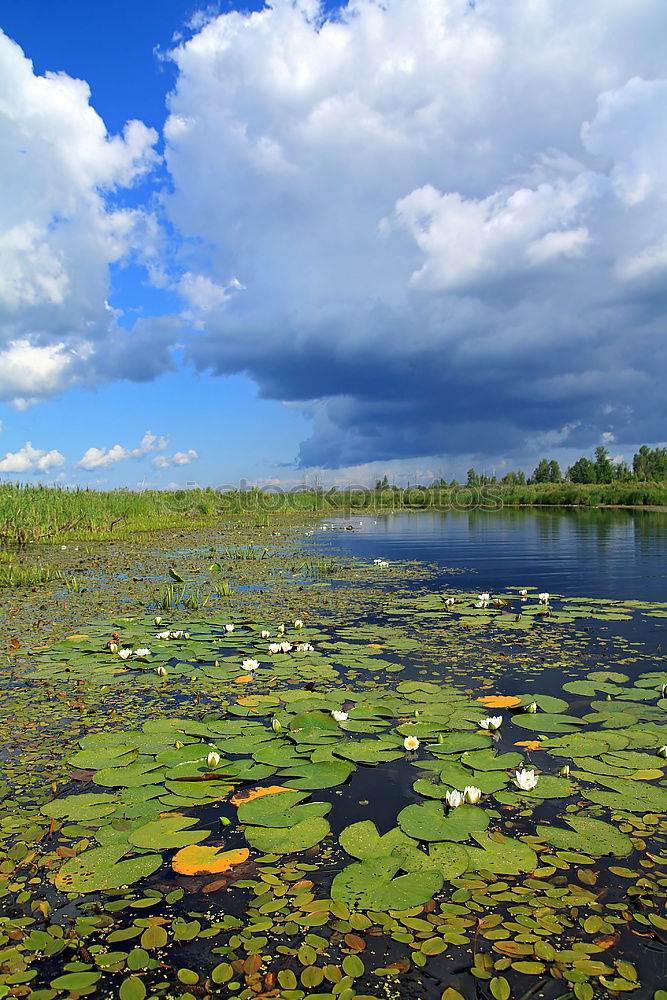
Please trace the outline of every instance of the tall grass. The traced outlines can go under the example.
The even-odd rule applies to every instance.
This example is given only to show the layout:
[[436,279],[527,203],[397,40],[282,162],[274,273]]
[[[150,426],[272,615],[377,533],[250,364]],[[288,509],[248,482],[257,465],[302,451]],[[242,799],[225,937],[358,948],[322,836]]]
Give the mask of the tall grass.
[[63,573],[48,566],[18,566],[11,564],[7,565],[3,563],[0,567],[0,588],[29,588],[58,580],[63,580]]

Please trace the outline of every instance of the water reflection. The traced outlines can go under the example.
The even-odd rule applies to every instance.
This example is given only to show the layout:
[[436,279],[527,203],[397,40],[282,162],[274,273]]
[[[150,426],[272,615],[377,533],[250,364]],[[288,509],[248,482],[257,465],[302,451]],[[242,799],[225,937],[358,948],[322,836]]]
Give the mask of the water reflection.
[[318,548],[335,549],[364,558],[415,559],[473,571],[460,577],[460,585],[499,590],[511,585],[534,586],[556,593],[584,595],[619,599],[630,598],[659,601],[667,599],[667,514],[640,510],[606,509],[589,510],[507,508],[501,511],[428,511],[357,516],[328,521],[342,527],[351,524],[355,530],[316,535]]

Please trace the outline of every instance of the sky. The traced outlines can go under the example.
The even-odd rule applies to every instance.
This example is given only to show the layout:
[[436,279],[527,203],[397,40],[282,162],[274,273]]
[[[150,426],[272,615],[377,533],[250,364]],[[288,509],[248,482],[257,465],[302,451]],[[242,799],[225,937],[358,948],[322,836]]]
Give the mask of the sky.
[[630,458],[640,443],[665,444],[667,257],[667,7],[662,0],[356,0],[338,4],[304,0],[204,5],[178,0],[21,1],[0,13],[0,478],[107,487],[320,483],[366,485],[385,473],[400,481],[463,477],[469,465],[493,473],[532,468],[543,455],[567,463],[603,443],[615,459]]

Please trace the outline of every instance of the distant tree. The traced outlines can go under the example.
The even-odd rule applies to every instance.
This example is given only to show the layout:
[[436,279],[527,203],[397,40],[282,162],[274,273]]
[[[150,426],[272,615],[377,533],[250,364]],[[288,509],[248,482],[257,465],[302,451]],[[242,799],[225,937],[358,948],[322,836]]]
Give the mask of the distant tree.
[[632,480],[633,476],[632,471],[627,462],[622,461],[615,465],[615,479],[621,482],[627,482]]
[[467,483],[466,485],[470,487],[474,486],[478,486],[480,483],[480,478],[474,469],[475,468],[470,468],[467,473]]
[[568,480],[577,484],[596,483],[596,468],[594,463],[589,459],[585,457],[580,457],[572,466],[568,468],[567,475]]
[[650,450],[647,445],[642,445],[637,453],[633,456],[633,471],[636,478],[642,480],[648,479],[649,475],[649,464]]
[[561,471],[558,461],[552,459],[549,463],[548,467],[549,477],[549,482],[556,483],[560,483],[563,477]]
[[614,468],[607,450],[602,444],[595,449],[595,482],[602,484],[612,482],[614,478]]
[[529,481],[533,483],[544,483],[549,482],[549,466],[546,459],[542,459],[533,472]]
[[517,474],[517,485],[526,485],[526,478],[524,470],[519,470]]
[[509,471],[501,480],[502,484],[506,486],[514,486],[517,484],[518,478],[516,471]]

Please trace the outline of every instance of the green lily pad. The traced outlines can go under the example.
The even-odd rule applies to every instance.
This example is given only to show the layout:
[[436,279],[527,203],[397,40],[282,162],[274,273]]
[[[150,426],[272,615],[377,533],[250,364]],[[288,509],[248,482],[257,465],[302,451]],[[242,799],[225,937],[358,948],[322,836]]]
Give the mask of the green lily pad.
[[400,862],[392,858],[380,858],[355,863],[348,866],[334,878],[331,889],[332,899],[345,903],[350,908],[385,911],[391,909],[406,909],[426,903],[442,888],[443,878],[437,871],[426,871],[394,877],[401,868]]
[[566,816],[566,822],[573,829],[569,830],[553,825],[537,827],[537,835],[560,850],[574,851],[597,857],[608,855],[624,857],[630,854],[633,848],[630,838],[610,824],[587,816]]
[[256,849],[266,854],[290,854],[306,850],[316,845],[331,831],[328,821],[324,818],[311,816],[292,826],[284,828],[248,827],[245,832],[247,842]]
[[446,814],[441,802],[428,802],[421,805],[411,805],[403,809],[398,816],[398,824],[407,835],[421,841],[450,841],[461,842],[467,840],[472,833],[485,830],[489,824],[489,818],[485,811],[476,806],[464,805]]

